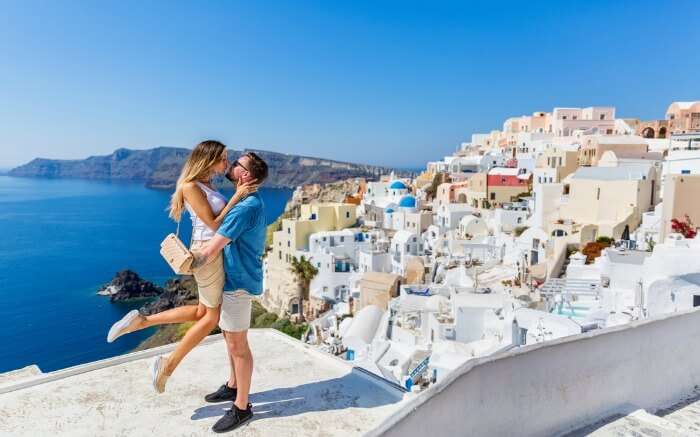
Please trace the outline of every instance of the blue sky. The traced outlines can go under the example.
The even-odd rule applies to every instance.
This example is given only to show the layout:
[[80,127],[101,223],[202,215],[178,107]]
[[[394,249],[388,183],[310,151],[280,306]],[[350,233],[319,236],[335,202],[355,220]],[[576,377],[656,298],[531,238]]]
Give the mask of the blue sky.
[[505,118],[560,106],[616,105],[619,117],[662,118],[670,101],[700,99],[700,1],[655,2],[590,0],[583,2],[298,2],[56,2],[2,2],[0,31],[0,166],[14,166],[36,157],[75,158],[108,153],[118,147],[145,148],[165,145],[191,147],[202,139],[217,138],[236,148],[248,147],[377,164],[412,167],[447,154],[473,133],[499,128]]

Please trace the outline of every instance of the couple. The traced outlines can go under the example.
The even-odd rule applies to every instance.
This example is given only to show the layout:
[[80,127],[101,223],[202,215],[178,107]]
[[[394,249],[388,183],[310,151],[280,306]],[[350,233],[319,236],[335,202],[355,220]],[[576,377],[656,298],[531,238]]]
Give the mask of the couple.
[[[198,289],[199,304],[179,307],[144,317],[136,310],[130,312],[110,328],[107,341],[111,342],[123,334],[158,325],[192,321],[196,322],[168,357],[157,356],[152,365],[152,379],[155,390],[160,393],[164,392],[167,380],[184,357],[191,350],[218,325],[223,332],[229,357],[230,372],[228,381],[216,391],[205,396],[207,402],[233,401],[233,407],[212,427],[215,432],[229,431],[250,420],[253,414],[248,400],[253,368],[253,358],[247,342],[247,331],[250,325],[252,297],[262,293],[262,258],[266,233],[266,225],[263,202],[256,190],[268,175],[267,164],[255,153],[247,152],[229,166],[225,144],[215,141],[204,141],[196,146],[185,163],[170,204],[170,217],[179,222],[184,208],[189,212],[193,226],[190,250],[194,256],[192,269]],[[236,186],[236,192],[229,202],[211,186],[212,177],[222,173]]]

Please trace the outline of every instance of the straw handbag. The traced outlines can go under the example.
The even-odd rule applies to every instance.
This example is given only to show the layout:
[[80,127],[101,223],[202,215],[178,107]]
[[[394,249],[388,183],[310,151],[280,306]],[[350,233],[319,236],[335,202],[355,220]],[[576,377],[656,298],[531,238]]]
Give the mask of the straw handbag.
[[176,274],[189,275],[192,273],[190,268],[194,258],[192,254],[179,238],[179,220],[177,229],[175,234],[171,233],[166,236],[161,245],[160,253]]

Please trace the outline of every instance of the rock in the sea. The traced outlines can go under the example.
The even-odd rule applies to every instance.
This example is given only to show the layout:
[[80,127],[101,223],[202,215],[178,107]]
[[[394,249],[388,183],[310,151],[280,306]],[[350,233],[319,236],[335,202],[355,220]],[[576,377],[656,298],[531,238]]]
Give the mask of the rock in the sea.
[[153,314],[173,308],[188,304],[195,305],[198,303],[197,285],[193,277],[189,276],[182,276],[184,277],[175,278],[167,281],[163,291],[159,298],[143,306],[139,311],[144,315],[148,315]]
[[110,296],[111,302],[155,297],[163,294],[163,289],[150,282],[143,279],[136,273],[130,270],[124,270],[117,273],[110,283],[107,284],[98,291],[98,294]]

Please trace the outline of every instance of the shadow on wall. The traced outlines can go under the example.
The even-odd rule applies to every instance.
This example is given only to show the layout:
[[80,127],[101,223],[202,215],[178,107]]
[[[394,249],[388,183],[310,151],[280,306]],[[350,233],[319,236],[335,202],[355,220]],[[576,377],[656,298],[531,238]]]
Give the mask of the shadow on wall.
[[[391,388],[383,389],[368,380],[368,376],[361,375],[358,371],[354,370],[342,377],[300,385],[293,387],[278,388],[250,394],[250,401],[254,406],[255,420],[263,420],[267,418],[286,417],[312,412],[318,412],[351,408],[372,408],[396,403],[402,400],[403,394]],[[230,402],[208,405],[196,409],[190,420],[198,420],[223,416],[226,410],[232,407]]]

